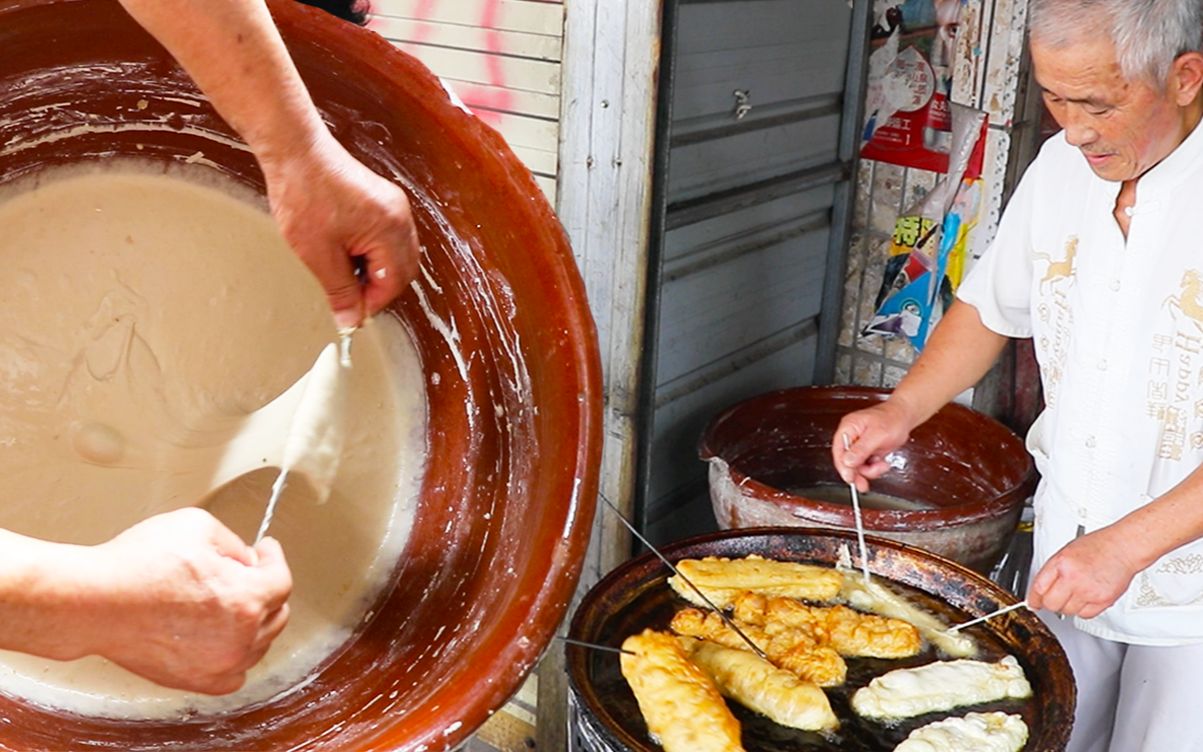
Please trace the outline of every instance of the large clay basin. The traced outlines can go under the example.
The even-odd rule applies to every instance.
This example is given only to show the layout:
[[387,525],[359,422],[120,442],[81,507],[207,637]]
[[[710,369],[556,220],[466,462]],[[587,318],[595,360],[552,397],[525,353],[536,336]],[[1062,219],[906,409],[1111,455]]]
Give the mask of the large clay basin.
[[[872,484],[873,495],[864,495],[863,526],[870,533],[920,547],[987,574],[1004,552],[1037,479],[1034,465],[1019,436],[988,416],[957,404],[949,404],[913,432],[908,442],[891,456],[894,468]],[[833,433],[844,414],[881,402],[889,396],[888,390],[846,386],[793,388],[757,396],[728,408],[709,424],[700,441],[699,456],[709,462],[710,495],[716,518],[722,529],[767,526],[818,526],[850,528],[856,525],[848,488],[834,471],[830,452]]]
[[[600,449],[600,370],[595,333],[566,236],[531,176],[497,134],[451,102],[441,84],[425,68],[372,33],[285,0],[270,5],[303,75],[336,135],[366,164],[410,188],[425,248],[421,276],[394,307],[413,334],[427,377],[430,458],[412,538],[397,566],[395,584],[374,610],[376,616],[304,687],[278,700],[224,716],[173,722],[115,722],[65,715],[0,696],[0,749],[23,752],[77,750],[439,750],[457,747],[514,692],[544,651],[574,592],[593,517]],[[111,0],[6,0],[0,8],[0,181],[10,181],[52,165],[105,160],[118,156],[181,162],[200,152],[222,172],[261,191],[263,182],[254,160],[169,56]]]

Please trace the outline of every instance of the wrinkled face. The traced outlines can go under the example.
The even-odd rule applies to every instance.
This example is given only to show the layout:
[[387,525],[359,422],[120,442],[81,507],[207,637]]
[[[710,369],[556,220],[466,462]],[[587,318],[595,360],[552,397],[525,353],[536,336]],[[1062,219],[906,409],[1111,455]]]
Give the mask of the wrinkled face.
[[1143,80],[1126,80],[1122,73],[1112,44],[1095,36],[1064,46],[1044,46],[1035,38],[1030,45],[1036,78],[1049,111],[1065,131],[1068,142],[1080,149],[1095,173],[1104,180],[1123,181],[1136,179],[1171,153],[1185,138],[1182,113],[1169,86],[1155,87]]

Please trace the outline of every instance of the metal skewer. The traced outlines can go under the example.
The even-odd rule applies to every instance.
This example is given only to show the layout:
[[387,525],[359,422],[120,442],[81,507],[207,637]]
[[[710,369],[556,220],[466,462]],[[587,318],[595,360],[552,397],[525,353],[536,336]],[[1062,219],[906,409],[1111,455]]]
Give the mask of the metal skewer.
[[265,535],[274,515],[274,512],[286,483],[288,471],[286,468],[281,470],[272,486],[269,500],[264,515],[257,532],[253,545],[257,545],[262,540]]
[[[849,484],[853,510],[862,570],[865,584],[870,584],[870,575],[867,560],[867,549],[864,534],[864,529],[860,507],[858,490],[854,479]],[[842,436],[844,447],[846,451],[850,450],[850,441],[848,436],[845,432]]]
[[557,635],[554,638],[568,644],[591,649],[622,654],[626,655],[637,656],[633,651],[577,640]]
[[767,656],[759,646],[753,641],[720,609],[688,578],[683,575],[674,564],[661,554],[659,550],[648,541],[625,517],[618,508],[603,495],[598,494],[602,500],[630,532],[664,563],[673,573],[692,588],[703,601],[721,618],[725,625],[732,629],[762,659],[768,660]]
[[949,633],[955,633],[963,629],[986,621],[990,619],[1021,608],[1028,607],[1026,600],[997,610],[988,614],[954,626],[946,630]]

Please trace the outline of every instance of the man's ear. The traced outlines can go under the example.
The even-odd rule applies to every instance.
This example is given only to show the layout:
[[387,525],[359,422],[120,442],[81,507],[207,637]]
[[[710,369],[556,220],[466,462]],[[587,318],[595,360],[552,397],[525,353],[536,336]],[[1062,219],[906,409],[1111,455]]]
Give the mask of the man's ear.
[[1171,92],[1179,106],[1186,106],[1195,100],[1203,86],[1203,53],[1197,52],[1188,52],[1180,55],[1175,59],[1171,68],[1170,81]]

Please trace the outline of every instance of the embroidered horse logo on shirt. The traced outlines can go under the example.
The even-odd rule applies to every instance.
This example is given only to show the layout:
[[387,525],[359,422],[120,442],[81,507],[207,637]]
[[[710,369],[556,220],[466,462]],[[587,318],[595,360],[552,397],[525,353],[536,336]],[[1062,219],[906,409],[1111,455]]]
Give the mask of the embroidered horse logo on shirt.
[[1046,284],[1050,285],[1058,280],[1070,278],[1074,275],[1075,263],[1079,241],[1076,236],[1071,236],[1066,243],[1064,259],[1057,261],[1053,260],[1051,254],[1036,253],[1032,256],[1047,263],[1045,272],[1039,283],[1042,290]]
[[1182,277],[1180,294],[1176,296],[1171,295],[1166,299],[1165,304],[1176,309],[1203,330],[1203,276],[1199,271],[1192,269],[1187,269]]

